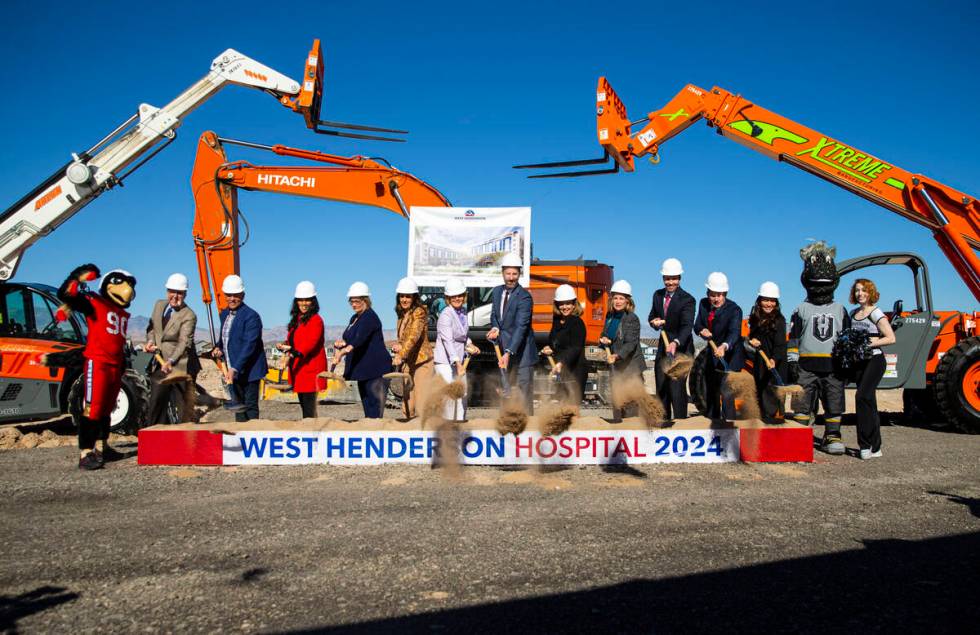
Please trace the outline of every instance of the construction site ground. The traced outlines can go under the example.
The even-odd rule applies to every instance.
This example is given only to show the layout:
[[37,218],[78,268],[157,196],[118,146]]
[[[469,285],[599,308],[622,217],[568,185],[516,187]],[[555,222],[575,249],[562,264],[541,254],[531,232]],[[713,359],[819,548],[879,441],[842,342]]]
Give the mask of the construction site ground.
[[[0,630],[24,632],[196,632],[233,631],[478,632],[511,630],[547,632],[831,631],[917,632],[954,629],[980,619],[980,438],[929,427],[890,425],[883,428],[884,457],[869,461],[817,454],[814,464],[686,464],[558,469],[465,467],[457,480],[431,467],[138,467],[134,456],[92,473],[77,471],[69,421],[19,429],[19,434],[49,430],[60,443],[0,452]],[[297,403],[263,401],[264,418],[297,419]],[[358,404],[320,405],[321,415],[356,420],[361,414]],[[135,455],[135,437],[118,437],[117,447]],[[477,409],[470,417],[493,417],[493,410]],[[844,440],[855,446],[854,428],[847,426]]]

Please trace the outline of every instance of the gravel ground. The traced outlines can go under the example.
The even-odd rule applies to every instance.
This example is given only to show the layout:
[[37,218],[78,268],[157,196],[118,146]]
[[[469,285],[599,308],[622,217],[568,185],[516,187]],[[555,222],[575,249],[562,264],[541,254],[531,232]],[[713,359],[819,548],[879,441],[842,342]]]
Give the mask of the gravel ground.
[[[658,465],[618,471],[593,467],[553,470],[465,467],[462,479],[448,480],[441,471],[413,466],[353,467],[139,468],[132,457],[93,474],[75,470],[76,450],[65,446],[0,452],[0,540],[0,629],[12,632],[92,632],[489,631],[590,632],[791,631],[967,632],[980,618],[980,438],[918,427],[885,427],[883,458],[870,461],[820,455],[814,464],[744,465]],[[299,408],[295,404],[263,402],[263,416],[285,417]],[[359,406],[320,406],[329,417],[358,418]],[[853,428],[847,427],[846,442],[855,445]]]

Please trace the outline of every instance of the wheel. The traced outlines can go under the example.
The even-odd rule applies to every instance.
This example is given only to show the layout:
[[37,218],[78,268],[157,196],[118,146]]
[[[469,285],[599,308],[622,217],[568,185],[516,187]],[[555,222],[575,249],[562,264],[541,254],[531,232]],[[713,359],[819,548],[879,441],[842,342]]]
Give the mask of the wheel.
[[705,347],[696,357],[688,379],[688,388],[692,403],[695,405],[699,413],[703,413],[707,412],[706,392],[706,372],[708,372],[711,352],[709,347]]
[[[145,424],[148,409],[149,389],[148,381],[145,376],[131,369],[127,369],[123,375],[122,386],[117,399],[116,405],[110,416],[110,431],[118,433],[127,432],[133,434]],[[84,372],[74,383],[69,394],[68,409],[76,426],[78,426],[82,414],[85,383]]]
[[939,411],[948,422],[964,433],[980,434],[980,337],[970,337],[963,340],[945,354],[939,363],[933,379],[933,390]]
[[943,416],[938,409],[932,388],[918,389],[907,389],[902,390],[903,402],[903,410],[902,415],[903,425],[921,425],[943,420]]

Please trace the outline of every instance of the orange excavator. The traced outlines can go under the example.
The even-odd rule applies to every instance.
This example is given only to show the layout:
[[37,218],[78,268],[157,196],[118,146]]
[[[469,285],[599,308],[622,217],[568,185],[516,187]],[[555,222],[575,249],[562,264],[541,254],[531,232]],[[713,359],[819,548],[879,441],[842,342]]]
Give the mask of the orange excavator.
[[[604,156],[594,159],[515,166],[519,168],[560,168],[608,164],[605,168],[538,174],[530,178],[576,177],[635,170],[635,159],[647,156],[652,163],[658,163],[660,146],[701,119],[724,136],[779,161],[789,163],[930,229],[937,243],[976,298],[980,301],[980,262],[974,250],[980,246],[980,206],[977,199],[920,174],[914,174],[758,106],[738,95],[716,87],[710,91],[688,84],[664,106],[631,123],[623,103],[604,76],[599,78],[596,94],[597,137]],[[933,310],[927,266],[917,254],[899,252],[876,254],[837,263],[841,276],[864,267],[896,264],[908,267],[914,280],[915,307],[907,312],[899,299],[889,315],[898,340],[888,353],[889,366],[880,388],[904,388],[906,411],[927,416],[937,414],[964,432],[980,433],[980,339],[977,332],[978,312],[944,311]]]
[[[193,233],[203,298],[207,308],[209,327],[213,330],[211,304],[216,299],[219,312],[226,306],[226,299],[220,291],[221,283],[227,275],[240,274],[239,248],[247,239],[247,223],[243,222],[237,199],[239,190],[270,192],[365,205],[385,209],[409,219],[411,207],[451,207],[450,201],[432,185],[392,166],[383,159],[360,156],[347,157],[277,145],[265,145],[219,137],[209,130],[200,137],[191,181],[196,210]],[[538,339],[545,341],[551,328],[554,288],[567,282],[575,287],[583,307],[589,343],[596,344],[603,324],[604,309],[612,279],[612,267],[593,261],[580,259],[565,261],[536,260],[532,262],[530,291],[535,302],[532,326]],[[267,151],[280,156],[309,160],[321,165],[299,167],[259,166],[243,161],[228,161],[225,145],[234,145]],[[489,302],[489,289],[471,288],[467,304],[473,309]],[[430,305],[441,297],[441,289],[422,287],[423,301]],[[471,369],[494,359],[488,344]],[[476,322],[470,332],[490,329]],[[429,317],[433,330],[435,316]],[[481,345],[481,337],[473,340]],[[246,235],[240,235],[243,225]]]

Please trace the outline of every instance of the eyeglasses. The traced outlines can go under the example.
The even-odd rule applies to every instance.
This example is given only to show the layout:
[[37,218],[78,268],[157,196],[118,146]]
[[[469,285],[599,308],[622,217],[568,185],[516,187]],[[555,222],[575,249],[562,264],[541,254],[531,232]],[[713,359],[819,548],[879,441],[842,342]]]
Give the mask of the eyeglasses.
[[364,303],[366,301],[362,298],[356,297],[353,297],[348,300],[350,304]]

